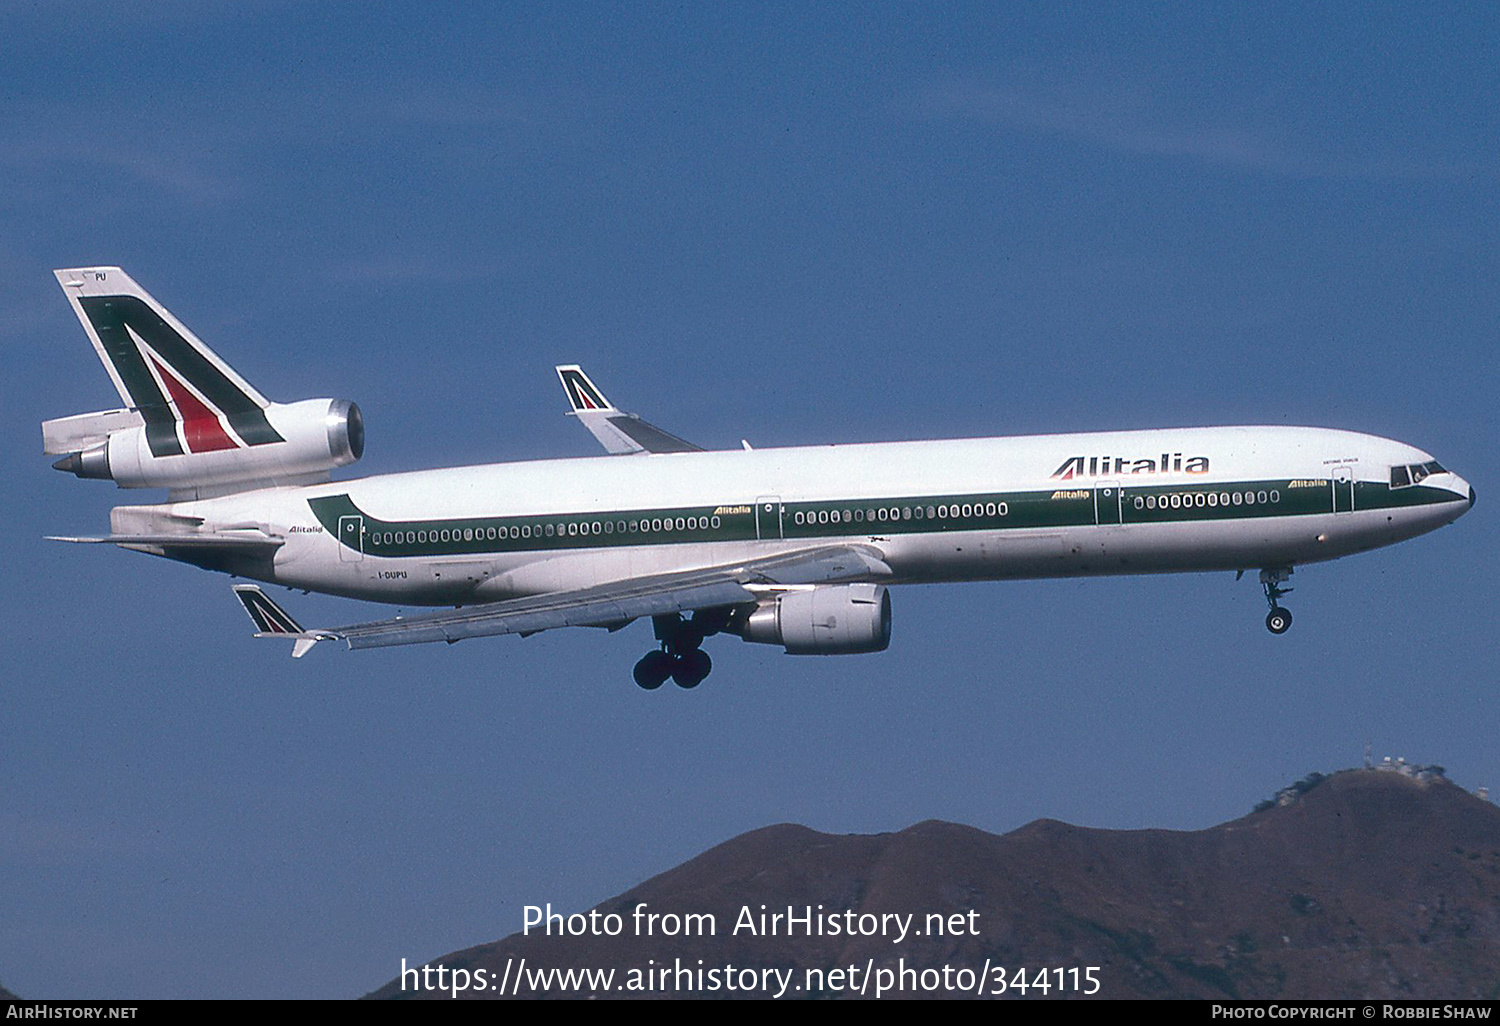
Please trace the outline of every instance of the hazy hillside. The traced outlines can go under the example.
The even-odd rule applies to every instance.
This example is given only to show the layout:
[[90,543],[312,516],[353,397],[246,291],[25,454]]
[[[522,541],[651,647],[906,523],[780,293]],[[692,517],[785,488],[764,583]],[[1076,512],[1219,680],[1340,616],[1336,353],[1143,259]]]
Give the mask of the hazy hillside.
[[[833,836],[792,825],[771,826],[735,838],[598,906],[622,914],[628,927],[620,938],[516,936],[435,959],[432,964],[502,974],[508,958],[526,958],[530,967],[630,968],[682,959],[685,964],[832,968],[847,965],[967,966],[1100,967],[1103,997],[1500,997],[1500,809],[1441,779],[1426,782],[1390,772],[1350,771],[1327,778],[1290,803],[1202,831],[1108,831],[1043,820],[999,836],[951,823],[928,821],[894,834]],[[978,912],[979,936],[914,936],[897,945],[882,937],[735,937],[730,932],[743,905],[885,913]],[[716,936],[670,939],[631,936],[630,913],[640,901],[656,912],[714,913]],[[370,997],[404,997],[394,980]]]

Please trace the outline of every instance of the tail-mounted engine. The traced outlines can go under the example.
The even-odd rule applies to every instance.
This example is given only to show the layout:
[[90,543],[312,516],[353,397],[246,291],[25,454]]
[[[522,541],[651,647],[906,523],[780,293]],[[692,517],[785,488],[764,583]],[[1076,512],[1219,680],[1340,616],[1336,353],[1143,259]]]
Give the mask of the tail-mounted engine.
[[748,642],[783,645],[788,654],[857,654],[883,651],[889,645],[892,619],[890,598],[885,586],[872,584],[822,585],[808,590],[786,592],[761,603],[738,624],[732,627]]
[[327,479],[327,472],[361,458],[365,431],[358,407],[345,400],[316,399],[284,404],[268,400],[117,266],[62,269],[54,273],[126,407],[44,422],[44,452],[62,457],[53,466],[80,477],[113,480],[122,488],[166,487],[182,498],[281,484],[302,484]]
[[165,417],[155,423],[137,409],[88,414],[48,421],[43,424],[44,448],[48,455],[64,454],[52,466],[83,478],[114,480],[122,488],[164,487],[175,490],[218,489],[233,485],[306,482],[360,459],[364,448],[364,423],[358,406],[346,400],[313,399],[287,404],[271,403],[255,412],[261,414],[248,427],[211,414],[196,419]]

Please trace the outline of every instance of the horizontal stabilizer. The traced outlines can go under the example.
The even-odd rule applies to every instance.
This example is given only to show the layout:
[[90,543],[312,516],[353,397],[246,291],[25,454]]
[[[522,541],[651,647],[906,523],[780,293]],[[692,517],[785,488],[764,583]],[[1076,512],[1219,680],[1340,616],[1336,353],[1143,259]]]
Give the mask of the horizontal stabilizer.
[[284,539],[246,532],[237,534],[221,533],[179,534],[113,534],[105,536],[47,536],[46,540],[80,544],[113,544],[123,546],[142,546],[183,549],[211,549],[245,551],[273,551],[284,544]]
[[110,434],[143,425],[144,420],[140,413],[132,408],[76,415],[44,421],[42,425],[45,455],[62,455],[76,453],[106,442]]

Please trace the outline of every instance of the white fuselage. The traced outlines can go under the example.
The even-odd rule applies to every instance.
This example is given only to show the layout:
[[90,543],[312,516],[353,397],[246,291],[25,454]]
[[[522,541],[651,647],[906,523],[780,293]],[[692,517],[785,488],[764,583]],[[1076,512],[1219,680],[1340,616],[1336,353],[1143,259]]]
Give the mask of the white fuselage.
[[724,564],[832,540],[855,540],[879,548],[898,583],[1289,567],[1395,543],[1451,522],[1472,504],[1469,484],[1446,470],[1400,491],[1391,487],[1391,467],[1431,462],[1431,455],[1402,443],[1359,433],[1314,428],[1228,427],[682,453],[519,462],[376,476],[309,486],[269,489],[170,505],[171,513],[205,518],[205,526],[254,524],[286,540],[270,563],[234,568],[248,576],[305,589],[392,603],[454,605],[567,589],[681,569]]

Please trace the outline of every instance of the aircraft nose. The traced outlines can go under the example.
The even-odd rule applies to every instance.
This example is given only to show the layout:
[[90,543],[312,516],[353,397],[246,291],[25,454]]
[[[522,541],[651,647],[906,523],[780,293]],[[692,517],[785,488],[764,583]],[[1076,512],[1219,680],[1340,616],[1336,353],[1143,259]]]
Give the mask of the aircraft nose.
[[1467,493],[1468,504],[1459,508],[1460,515],[1472,509],[1476,500],[1476,495],[1473,486],[1465,479],[1455,474],[1450,486],[1455,493],[1455,498],[1461,501]]

